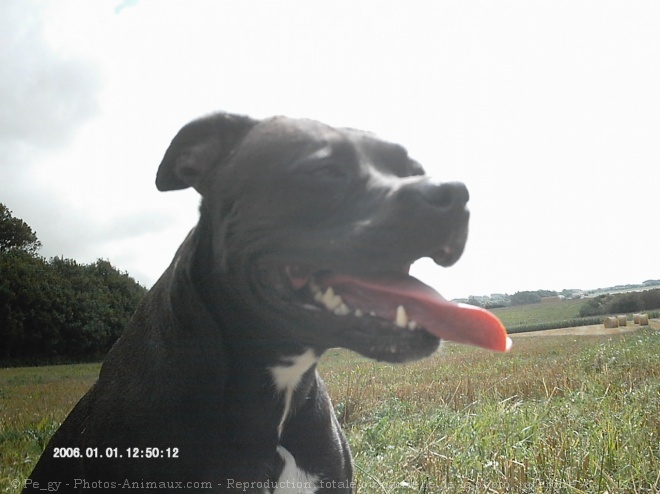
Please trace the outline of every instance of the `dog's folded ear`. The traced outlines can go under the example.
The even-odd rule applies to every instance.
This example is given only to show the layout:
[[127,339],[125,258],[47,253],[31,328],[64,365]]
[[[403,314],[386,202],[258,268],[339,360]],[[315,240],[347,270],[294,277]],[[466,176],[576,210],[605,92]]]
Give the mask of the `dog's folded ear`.
[[212,167],[225,161],[247,133],[258,121],[245,116],[223,113],[217,113],[193,121],[184,126],[175,136],[165,154],[157,172],[156,183],[158,190],[163,191],[183,189],[192,186],[201,193],[201,186],[207,173]]

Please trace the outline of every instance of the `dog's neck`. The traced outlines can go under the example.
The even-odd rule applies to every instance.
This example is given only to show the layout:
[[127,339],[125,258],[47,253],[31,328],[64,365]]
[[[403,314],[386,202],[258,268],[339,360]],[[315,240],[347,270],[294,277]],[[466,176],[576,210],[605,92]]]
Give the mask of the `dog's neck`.
[[288,448],[288,438],[297,433],[291,429],[290,421],[296,417],[296,412],[310,400],[315,400],[318,389],[316,369],[317,356],[311,349],[299,354],[280,357],[274,365],[270,365],[271,356],[264,356],[260,348],[253,354],[247,351],[241,354],[232,354],[230,358],[229,372],[224,391],[223,399],[225,404],[221,424],[221,433],[223,442],[235,445],[244,451],[251,451],[254,459],[262,458],[260,464],[270,464],[277,461],[276,451],[283,446]]
[[[226,375],[222,400],[225,404],[223,422],[223,428],[230,441],[245,444],[247,448],[252,443],[262,445],[265,437],[275,447],[280,441],[285,430],[287,420],[298,406],[316,391],[316,364],[322,352],[291,341],[283,341],[279,338],[264,338],[268,333],[265,326],[268,322],[255,320],[250,314],[241,314],[239,310],[225,302],[222,313],[217,312],[210,297],[228,297],[211,277],[193,280],[183,266],[190,265],[188,259],[174,268],[179,281],[175,286],[189,285],[180,291],[184,294],[197,293],[204,302],[192,308],[189,303],[173,303],[171,307],[184,307],[194,311],[194,316],[198,321],[196,327],[207,327],[206,332],[220,336],[220,331],[216,327],[232,328],[221,336],[224,349],[223,361],[217,363],[225,369]],[[261,339],[252,339],[252,333],[256,325],[260,328]],[[193,315],[188,313],[175,318],[180,321],[184,321]],[[188,331],[182,326],[181,331]],[[200,319],[206,320],[202,325]]]
[[[323,350],[306,346],[294,341],[283,340],[279,331],[268,332],[268,327],[278,322],[257,319],[254,314],[242,312],[240,299],[235,300],[236,294],[227,292],[227,279],[219,284],[219,279],[198,267],[212,265],[212,259],[195,257],[200,252],[209,252],[208,237],[203,234],[205,226],[199,225],[187,240],[196,247],[187,249],[188,258],[182,259],[173,266],[177,280],[174,286],[178,286],[186,299],[172,303],[171,307],[184,308],[188,313],[174,319],[182,322],[193,316],[197,321],[195,328],[206,327],[207,338],[212,334],[217,338],[221,338],[224,352],[218,365],[225,368],[221,400],[224,404],[221,426],[224,439],[247,449],[255,445],[260,447],[263,455],[265,441],[275,450],[286,434],[287,422],[294,414],[296,409],[303,405],[318,392],[316,364]],[[195,308],[189,305],[194,302],[189,299],[191,293],[198,294]],[[255,328],[259,329],[257,339],[254,335]],[[217,309],[222,305],[222,313]],[[181,326],[181,331],[189,331]]]

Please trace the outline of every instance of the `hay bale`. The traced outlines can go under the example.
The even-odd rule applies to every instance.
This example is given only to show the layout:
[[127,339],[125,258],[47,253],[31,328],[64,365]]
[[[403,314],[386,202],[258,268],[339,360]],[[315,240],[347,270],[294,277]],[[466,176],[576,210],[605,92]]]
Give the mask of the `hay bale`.
[[619,325],[620,326],[627,326],[627,316],[625,315],[618,315],[617,318]]
[[606,317],[603,323],[605,328],[616,328],[619,326],[618,319],[615,317]]
[[639,324],[640,318],[640,314],[633,314],[633,323],[635,324]]
[[639,317],[639,324],[645,326],[646,326],[650,323],[649,322],[648,314],[640,314]]

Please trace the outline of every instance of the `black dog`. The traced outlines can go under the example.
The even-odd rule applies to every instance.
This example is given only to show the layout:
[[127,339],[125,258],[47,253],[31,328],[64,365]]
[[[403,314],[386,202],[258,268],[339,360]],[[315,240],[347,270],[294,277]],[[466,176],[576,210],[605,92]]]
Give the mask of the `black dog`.
[[51,440],[26,485],[26,490],[57,488],[61,492],[134,488],[132,492],[175,489],[235,491],[257,493],[350,493],[353,470],[350,452],[315,364],[327,348],[344,347],[375,359],[398,362],[421,358],[435,351],[440,337],[505,351],[509,344],[501,323],[487,312],[446,302],[439,294],[408,275],[410,264],[427,255],[444,267],[460,258],[468,232],[467,190],[463,184],[433,182],[403,148],[355,130],[335,129],[314,121],[277,118],[260,121],[237,115],[218,114],[189,123],[175,136],[159,168],[156,183],[160,191],[194,187],[202,196],[200,222],[180,247],[172,263],[141,304],[125,332],[106,357],[97,383],[81,400]]

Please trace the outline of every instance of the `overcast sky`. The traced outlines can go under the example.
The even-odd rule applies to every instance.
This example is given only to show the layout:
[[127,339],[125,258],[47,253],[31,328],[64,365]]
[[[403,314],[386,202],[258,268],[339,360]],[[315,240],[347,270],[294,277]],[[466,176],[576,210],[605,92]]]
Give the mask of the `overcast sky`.
[[173,135],[189,120],[217,109],[263,117],[277,114],[313,118],[331,124],[369,130],[408,147],[409,153],[440,179],[465,181],[471,191],[471,234],[463,259],[447,270],[424,261],[415,265],[412,272],[451,298],[523,290],[602,287],[660,278],[658,235],[660,199],[660,1],[613,1],[324,1],[2,0],[0,7],[0,201],[34,228],[43,245],[41,256],[63,256],[87,263],[103,257],[149,287],[168,265],[179,243],[196,221],[198,198],[193,191],[158,193],[154,185],[155,171]]

